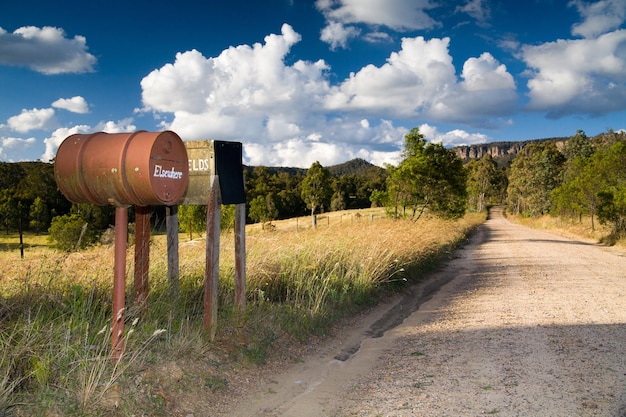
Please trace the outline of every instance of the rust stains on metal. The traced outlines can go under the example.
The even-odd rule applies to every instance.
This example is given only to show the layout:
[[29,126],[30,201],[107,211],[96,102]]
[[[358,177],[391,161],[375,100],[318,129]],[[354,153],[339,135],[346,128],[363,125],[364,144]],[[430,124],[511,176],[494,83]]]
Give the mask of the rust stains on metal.
[[171,131],[157,132],[138,131],[133,133],[124,133],[110,134],[101,132],[90,134],[77,134],[69,136],[60,144],[55,161],[55,177],[58,187],[68,200],[77,203],[90,203],[101,205],[129,206],[174,205],[183,197],[189,181],[189,167],[186,149],[183,142],[177,134]]

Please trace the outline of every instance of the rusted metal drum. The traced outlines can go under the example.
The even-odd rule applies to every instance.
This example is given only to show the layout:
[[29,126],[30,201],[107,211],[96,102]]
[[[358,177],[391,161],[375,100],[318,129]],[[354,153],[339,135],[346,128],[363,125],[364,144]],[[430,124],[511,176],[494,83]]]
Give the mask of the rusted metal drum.
[[156,132],[137,131],[133,133],[124,133],[110,134],[101,132],[90,134],[75,134],[66,138],[60,145],[55,158],[55,177],[58,187],[67,199],[75,203],[92,203],[98,205],[126,206],[131,205],[147,206],[152,205],[175,205],[183,196],[187,187],[189,178],[189,165],[186,149],[182,140],[176,133],[170,131]]

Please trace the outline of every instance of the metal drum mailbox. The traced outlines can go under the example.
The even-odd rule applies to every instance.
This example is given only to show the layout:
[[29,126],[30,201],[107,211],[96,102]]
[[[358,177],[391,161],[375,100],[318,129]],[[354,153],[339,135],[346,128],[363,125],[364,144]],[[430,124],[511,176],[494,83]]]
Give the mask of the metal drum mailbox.
[[172,131],[154,132],[139,131],[132,133],[122,133],[110,134],[101,132],[90,134],[76,134],[68,137],[60,144],[55,161],[55,178],[60,191],[73,203],[92,203],[98,205],[112,204],[118,206],[136,205],[140,206],[161,205],[174,205],[184,196],[189,180],[189,166],[186,148],[180,137]]

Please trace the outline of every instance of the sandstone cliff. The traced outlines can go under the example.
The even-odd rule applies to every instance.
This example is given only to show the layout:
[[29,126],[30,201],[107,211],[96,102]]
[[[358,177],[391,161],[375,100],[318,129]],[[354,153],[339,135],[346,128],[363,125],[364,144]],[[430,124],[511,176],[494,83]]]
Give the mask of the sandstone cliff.
[[558,148],[561,149],[568,138],[563,137],[557,138],[538,139],[514,142],[494,142],[483,144],[478,144],[466,146],[458,146],[453,148],[459,158],[466,162],[472,159],[479,159],[489,153],[497,162],[501,166],[506,166],[515,156],[519,152],[526,146],[531,143],[535,143],[549,141],[555,142]]

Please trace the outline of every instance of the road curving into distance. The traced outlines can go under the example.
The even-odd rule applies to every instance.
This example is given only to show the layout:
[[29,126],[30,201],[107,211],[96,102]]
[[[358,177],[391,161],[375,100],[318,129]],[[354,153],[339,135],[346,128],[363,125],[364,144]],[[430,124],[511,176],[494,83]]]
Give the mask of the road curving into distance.
[[[382,306],[365,319],[360,327],[348,330],[313,356],[272,377],[248,397],[242,399],[225,415],[306,417],[391,416],[626,416],[626,252],[564,237],[510,223],[504,216],[501,208],[494,208],[488,221],[473,235],[470,243],[458,251],[455,258],[412,292],[413,301],[398,300],[395,306]],[[376,323],[389,314],[401,314],[405,319],[396,327],[375,334]]]

